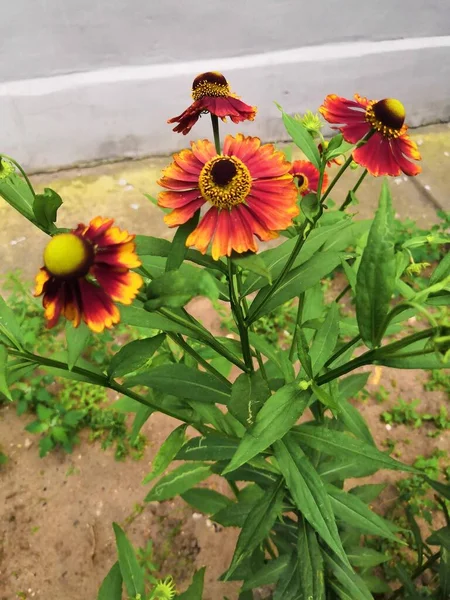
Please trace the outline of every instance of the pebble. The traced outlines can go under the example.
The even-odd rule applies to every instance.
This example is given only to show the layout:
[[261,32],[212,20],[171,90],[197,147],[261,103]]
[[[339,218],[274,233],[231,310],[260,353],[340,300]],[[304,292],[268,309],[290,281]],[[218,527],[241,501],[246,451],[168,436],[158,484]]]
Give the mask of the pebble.
[[428,185],[424,185],[424,189],[428,191],[432,190],[430,189],[432,188]]
[[126,179],[119,179],[118,182],[118,184],[122,186],[126,186],[128,182],[127,181]]
[[131,204],[130,203],[130,207],[134,210],[138,210],[140,207],[140,205],[135,203]]
[[33,442],[33,441],[28,438],[26,438],[24,442],[24,448],[26,449],[28,449],[32,446]]
[[197,521],[202,519],[203,515],[200,513],[194,512],[192,515],[193,520]]
[[386,428],[387,431],[391,431],[392,427],[390,424],[386,424],[385,428]]

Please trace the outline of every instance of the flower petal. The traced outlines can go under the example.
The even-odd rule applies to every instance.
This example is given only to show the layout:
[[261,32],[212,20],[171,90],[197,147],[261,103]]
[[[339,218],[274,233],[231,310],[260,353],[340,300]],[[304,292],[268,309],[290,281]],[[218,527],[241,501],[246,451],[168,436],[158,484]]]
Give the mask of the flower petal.
[[39,296],[43,293],[46,283],[50,280],[51,276],[45,267],[42,267],[38,273],[35,278],[35,283],[34,296]]
[[85,322],[92,331],[99,333],[103,331],[105,327],[110,328],[113,324],[117,324],[120,320],[120,313],[118,309],[113,303],[109,296],[99,287],[81,278],[79,284],[83,314],[83,318]]
[[420,160],[420,154],[414,142],[405,136],[401,136],[392,140],[391,141],[391,147],[394,159],[405,174],[409,176],[416,176],[422,171],[421,166],[410,161],[408,158],[412,158],[416,160]]
[[218,219],[218,209],[213,206],[205,214],[196,228],[188,237],[186,241],[186,247],[194,246],[203,254],[205,254],[210,243],[214,236]]
[[191,142],[192,151],[194,155],[203,165],[207,163],[210,159],[217,155],[214,145],[207,139],[203,139],[196,142]]
[[170,208],[180,208],[193,201],[201,197],[200,191],[197,188],[196,190],[182,191],[183,192],[170,191],[160,192],[158,196],[158,205],[163,207]]
[[212,256],[214,260],[218,260],[222,256],[231,256],[231,234],[230,211],[225,209],[218,212],[216,229],[215,232],[212,247]]
[[170,227],[178,226],[183,224],[193,217],[195,213],[205,202],[203,198],[199,198],[191,202],[180,207],[176,208],[171,212],[164,216],[164,222]]
[[124,304],[131,304],[143,283],[141,276],[134,272],[130,271],[116,271],[108,267],[101,265],[95,265],[92,270],[94,276],[103,290],[115,301],[118,301]]
[[119,244],[102,248],[98,248],[94,258],[94,263],[96,264],[101,263],[110,265],[117,268],[124,268],[126,269],[139,267],[142,263],[136,253],[136,246],[134,241],[123,244]]

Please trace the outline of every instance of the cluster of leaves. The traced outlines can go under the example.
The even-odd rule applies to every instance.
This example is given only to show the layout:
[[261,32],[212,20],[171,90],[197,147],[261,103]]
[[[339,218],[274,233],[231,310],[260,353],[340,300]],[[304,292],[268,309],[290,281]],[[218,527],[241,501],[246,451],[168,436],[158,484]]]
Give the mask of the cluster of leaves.
[[415,409],[421,404],[421,399],[416,399],[409,402],[402,399],[398,398],[396,403],[387,411],[383,412],[381,416],[384,422],[390,424],[402,424],[412,426],[415,428],[421,427],[423,423],[430,423],[434,425],[438,431],[436,433],[429,432],[430,437],[439,433],[439,431],[450,429],[450,420],[448,411],[445,405],[441,405],[438,413],[433,414],[429,413],[420,412]]

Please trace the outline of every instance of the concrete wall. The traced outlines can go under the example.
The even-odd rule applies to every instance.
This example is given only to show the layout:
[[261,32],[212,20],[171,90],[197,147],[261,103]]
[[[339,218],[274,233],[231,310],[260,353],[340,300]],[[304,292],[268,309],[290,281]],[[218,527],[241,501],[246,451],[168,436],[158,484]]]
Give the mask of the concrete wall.
[[[242,99],[260,108],[255,124],[240,128],[273,140],[284,136],[274,99],[290,112],[316,109],[328,92],[350,95],[356,91],[373,98],[398,97],[407,107],[409,124],[415,125],[450,119],[450,2],[446,0],[379,0],[375,3],[358,0],[241,0],[222,1],[138,0],[17,0],[3,3],[0,21],[0,149],[17,157],[28,169],[40,170],[89,161],[167,152],[186,145],[187,139],[172,133],[166,119],[181,112],[190,103],[189,90],[194,75],[205,70],[222,70]],[[209,135],[208,119],[203,119],[192,136]]]

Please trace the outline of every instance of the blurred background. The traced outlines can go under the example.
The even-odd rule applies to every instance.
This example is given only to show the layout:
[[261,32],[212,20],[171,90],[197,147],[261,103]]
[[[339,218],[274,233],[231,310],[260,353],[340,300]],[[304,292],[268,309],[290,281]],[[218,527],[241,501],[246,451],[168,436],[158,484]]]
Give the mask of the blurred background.
[[[355,0],[280,0],[276,1],[246,0],[235,2],[208,1],[86,0],[65,3],[60,0],[17,0],[2,3],[0,22],[0,134],[2,151],[15,156],[26,169],[37,172],[96,161],[163,154],[186,145],[186,138],[172,133],[166,121],[189,106],[191,81],[200,72],[220,69],[227,77],[233,90],[246,102],[260,107],[252,132],[269,140],[281,140],[285,135],[274,100],[290,113],[317,108],[328,92],[348,96],[356,92],[373,98],[398,97],[406,106],[408,123],[414,126],[450,120],[450,2],[446,0],[378,0],[377,4]],[[209,135],[209,119],[205,119],[188,138]]]

